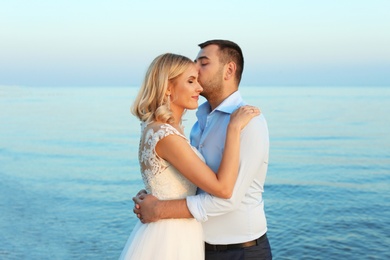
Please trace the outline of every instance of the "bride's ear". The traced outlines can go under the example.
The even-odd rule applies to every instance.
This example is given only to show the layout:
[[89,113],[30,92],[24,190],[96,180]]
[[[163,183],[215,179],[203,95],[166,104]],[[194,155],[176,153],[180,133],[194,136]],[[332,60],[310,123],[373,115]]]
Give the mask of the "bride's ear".
[[170,96],[171,94],[171,86],[168,86],[167,90],[166,88],[165,94],[166,96]]

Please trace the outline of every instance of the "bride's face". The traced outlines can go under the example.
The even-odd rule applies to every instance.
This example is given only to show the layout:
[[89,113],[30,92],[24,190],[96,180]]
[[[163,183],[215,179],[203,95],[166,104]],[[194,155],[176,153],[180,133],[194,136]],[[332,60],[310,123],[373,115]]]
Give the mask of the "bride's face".
[[185,71],[175,80],[171,89],[171,103],[170,105],[172,110],[175,109],[196,109],[198,106],[199,95],[203,89],[198,82],[198,71],[195,65],[192,65]]

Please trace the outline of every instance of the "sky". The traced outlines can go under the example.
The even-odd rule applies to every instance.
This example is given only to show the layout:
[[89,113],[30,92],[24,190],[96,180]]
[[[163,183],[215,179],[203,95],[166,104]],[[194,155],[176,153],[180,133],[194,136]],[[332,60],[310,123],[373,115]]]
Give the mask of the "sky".
[[194,1],[172,0],[161,1],[153,0],[54,0],[2,0],[0,4],[0,86],[140,86],[148,65],[157,56],[166,52],[181,54],[194,59],[199,51],[198,44],[211,39],[229,39],[239,44],[244,52],[245,66],[241,85],[256,86],[390,86],[390,0],[329,0],[325,1],[305,0],[202,0]]

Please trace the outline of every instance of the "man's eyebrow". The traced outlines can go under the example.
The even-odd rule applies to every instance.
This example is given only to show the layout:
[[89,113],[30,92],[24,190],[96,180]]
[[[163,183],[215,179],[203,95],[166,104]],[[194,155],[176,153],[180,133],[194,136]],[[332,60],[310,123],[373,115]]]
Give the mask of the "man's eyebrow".
[[198,57],[198,59],[195,59],[194,62],[197,62],[197,60],[208,59],[210,59],[206,56],[202,56]]

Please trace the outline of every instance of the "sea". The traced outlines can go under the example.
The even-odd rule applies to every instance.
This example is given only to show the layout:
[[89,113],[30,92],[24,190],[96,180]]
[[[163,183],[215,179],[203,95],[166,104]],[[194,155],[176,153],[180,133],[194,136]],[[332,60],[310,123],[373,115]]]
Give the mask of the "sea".
[[[130,107],[138,90],[136,87],[40,87],[0,86],[0,259],[118,259],[122,249],[137,220],[132,211],[133,207],[132,197],[143,187],[137,158],[140,129],[139,121],[130,113]],[[290,259],[390,259],[390,87],[280,86],[240,86],[241,94],[248,103],[259,107],[267,120],[270,134],[270,158],[264,196],[269,238],[275,260]],[[186,111],[184,124],[187,136],[196,119],[194,111]]]

